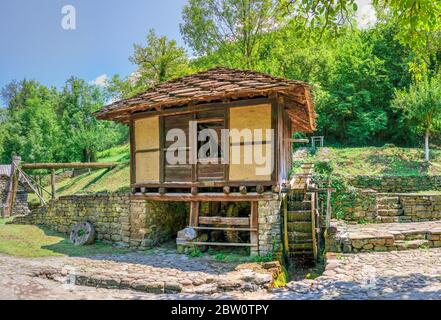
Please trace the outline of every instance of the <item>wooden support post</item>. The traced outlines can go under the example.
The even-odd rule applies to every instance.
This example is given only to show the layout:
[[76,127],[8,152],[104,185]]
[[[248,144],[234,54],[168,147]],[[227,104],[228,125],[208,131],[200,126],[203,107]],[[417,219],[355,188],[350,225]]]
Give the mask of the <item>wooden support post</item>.
[[247,194],[247,187],[245,186],[240,186],[239,189],[240,193],[243,194]]
[[56,184],[55,169],[51,169],[51,195],[53,200],[57,199],[56,198]]
[[223,189],[224,194],[229,194],[230,192],[230,187],[228,186],[224,186]]
[[191,194],[193,195],[197,195],[198,193],[198,187],[191,187]]
[[250,232],[250,244],[256,248],[258,249],[258,202],[256,201],[252,201],[251,204],[250,228],[254,230]]
[[6,207],[3,214],[7,217],[7,216],[11,216],[13,213],[13,209],[15,201],[17,189],[18,187],[19,173],[17,169],[20,163],[21,159],[21,158],[17,156],[13,156],[12,161],[10,175],[9,183],[8,184],[5,205],[6,203]]
[[197,227],[199,224],[199,213],[200,203],[197,201],[191,201],[190,204],[190,209],[189,226],[192,227]]
[[331,209],[331,189],[332,183],[330,177],[328,180],[327,196],[326,213],[326,217],[325,221],[326,225],[326,228],[330,227],[331,215],[332,214]]
[[262,194],[264,191],[264,186],[262,185],[257,185],[256,187],[256,191],[258,194]]
[[317,259],[318,255],[317,245],[316,228],[316,208],[317,210],[316,203],[316,198],[317,194],[313,191],[311,194],[311,211],[312,237],[313,253],[314,259]]

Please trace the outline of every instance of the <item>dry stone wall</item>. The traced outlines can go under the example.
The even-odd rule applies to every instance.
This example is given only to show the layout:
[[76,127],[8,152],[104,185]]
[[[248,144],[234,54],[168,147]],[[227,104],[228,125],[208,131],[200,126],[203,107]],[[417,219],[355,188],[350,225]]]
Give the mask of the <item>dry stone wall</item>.
[[63,233],[69,233],[72,226],[80,221],[90,221],[96,229],[97,239],[131,247],[148,248],[165,241],[176,235],[177,231],[183,228],[186,224],[188,210],[184,203],[172,202],[156,202],[132,199],[130,195],[110,194],[99,194],[97,195],[80,195],[61,197],[57,200],[49,202],[46,206],[33,210],[31,214],[15,218],[14,223],[21,224],[21,223],[41,225]]
[[365,189],[373,189],[379,192],[385,192],[400,193],[421,191],[430,190],[441,190],[441,176],[431,176],[427,175],[413,176],[375,176],[360,175],[347,178],[348,183],[356,188]]

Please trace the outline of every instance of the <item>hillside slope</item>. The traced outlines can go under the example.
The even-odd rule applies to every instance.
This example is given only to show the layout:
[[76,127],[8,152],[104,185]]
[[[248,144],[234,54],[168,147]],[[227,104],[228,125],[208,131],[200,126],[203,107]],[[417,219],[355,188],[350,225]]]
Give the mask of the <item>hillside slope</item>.
[[419,148],[401,148],[387,145],[382,147],[344,148],[320,148],[315,155],[310,155],[307,160],[312,162],[319,161],[330,161],[334,169],[334,173],[342,175],[378,175],[401,176],[430,175],[441,175],[441,150],[431,150],[431,161],[427,163],[424,159],[424,150]]
[[[130,190],[129,144],[108,149],[102,152],[98,153],[98,162],[117,162],[121,164],[112,169],[105,169],[93,170],[74,176],[70,176],[70,172],[57,171],[56,187],[58,196],[77,194],[88,194],[102,192],[122,192]],[[39,201],[35,194],[31,194],[28,199],[32,203],[38,203]],[[49,191],[48,178],[46,175],[44,188]],[[44,193],[45,199],[49,199],[49,195]]]

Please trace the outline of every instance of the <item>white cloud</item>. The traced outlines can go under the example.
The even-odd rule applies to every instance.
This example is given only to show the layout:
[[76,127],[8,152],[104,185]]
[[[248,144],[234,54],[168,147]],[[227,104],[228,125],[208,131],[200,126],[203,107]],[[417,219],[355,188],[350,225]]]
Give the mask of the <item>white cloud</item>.
[[357,6],[358,4],[358,9],[356,13],[357,20],[360,28],[366,28],[375,23],[376,21],[376,14],[374,9],[371,4],[371,0],[356,0]]
[[108,78],[107,74],[103,74],[97,77],[93,80],[88,83],[99,86],[104,86],[109,78]]

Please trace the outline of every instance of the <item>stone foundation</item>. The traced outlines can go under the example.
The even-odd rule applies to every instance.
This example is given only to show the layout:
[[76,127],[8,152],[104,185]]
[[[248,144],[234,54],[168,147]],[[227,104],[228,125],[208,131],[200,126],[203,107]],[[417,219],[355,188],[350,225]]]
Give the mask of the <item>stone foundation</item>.
[[105,194],[103,195],[81,195],[61,197],[55,201],[51,201],[45,206],[32,211],[29,215],[16,217],[13,222],[17,224],[30,224],[41,225],[53,230],[64,233],[69,233],[72,226],[80,221],[90,221],[95,228],[97,239],[132,247],[143,248],[151,247],[168,240],[176,235],[177,231],[183,228],[187,223],[188,209],[183,203],[169,202],[156,202],[131,199],[131,195]]
[[272,253],[275,259],[281,258],[283,247],[282,249],[281,226],[281,201],[277,200],[272,200],[270,201],[259,201],[258,210],[258,249],[258,254],[262,256]]

